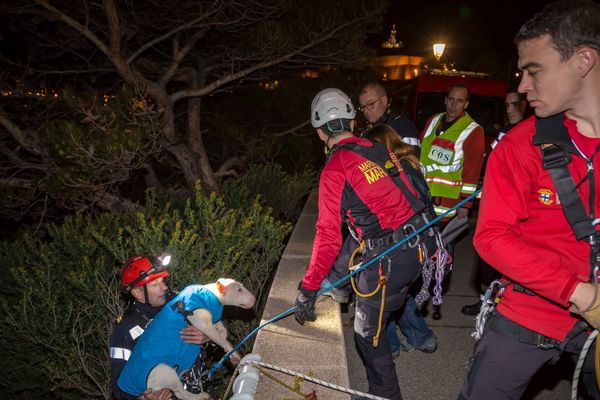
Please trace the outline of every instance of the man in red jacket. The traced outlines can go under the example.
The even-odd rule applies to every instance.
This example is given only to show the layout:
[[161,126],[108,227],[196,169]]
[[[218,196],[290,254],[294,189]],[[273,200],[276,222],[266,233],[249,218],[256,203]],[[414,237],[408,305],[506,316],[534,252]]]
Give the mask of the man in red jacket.
[[[595,157],[600,145],[600,5],[584,0],[551,3],[522,26],[516,38],[519,55],[519,67],[524,73],[518,90],[525,93],[536,115],[520,123],[498,145],[490,156],[484,184],[482,201],[474,243],[479,254],[503,275],[505,290],[495,312],[489,319],[478,345],[459,399],[520,399],[532,376],[545,364],[554,361],[563,353],[579,354],[590,330],[584,321],[597,330],[600,326],[600,297],[597,290],[597,272],[600,265],[597,224],[600,213],[600,178],[594,170],[600,169],[600,157]],[[583,378],[589,396],[600,398],[594,379],[593,366],[587,369],[588,361],[593,361],[592,349],[585,360]]]
[[[425,225],[424,219],[415,212],[411,203],[418,195],[404,172],[399,168],[395,174],[388,174],[386,163],[393,164],[385,145],[354,136],[352,132],[355,127],[355,110],[348,96],[339,90],[331,88],[319,92],[315,97],[311,106],[311,122],[319,137],[329,149],[328,159],[319,179],[318,215],[312,256],[301,284],[295,307],[295,315],[298,322],[315,321],[315,301],[322,282],[330,271],[342,247],[342,227],[345,219],[365,247],[363,257],[369,260],[404,239],[407,235]],[[401,399],[400,389],[385,329],[390,314],[403,306],[408,286],[419,276],[420,266],[417,257],[417,248],[404,244],[389,253],[379,262],[375,262],[359,273],[356,279],[356,287],[361,293],[374,295],[357,298],[355,309],[354,338],[366,365],[370,393],[393,400]],[[387,282],[385,291],[381,289],[380,283],[382,279]],[[385,306],[380,314],[383,299]],[[362,151],[370,153],[369,158]]]

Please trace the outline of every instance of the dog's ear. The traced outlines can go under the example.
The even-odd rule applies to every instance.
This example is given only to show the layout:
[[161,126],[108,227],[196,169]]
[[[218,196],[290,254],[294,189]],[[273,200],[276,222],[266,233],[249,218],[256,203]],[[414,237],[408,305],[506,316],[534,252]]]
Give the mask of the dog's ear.
[[218,291],[221,295],[223,295],[225,291],[225,285],[221,282],[220,278],[216,283],[216,287]]
[[224,295],[228,286],[235,281],[233,279],[223,278],[219,278],[216,283],[216,287],[218,291],[221,295]]

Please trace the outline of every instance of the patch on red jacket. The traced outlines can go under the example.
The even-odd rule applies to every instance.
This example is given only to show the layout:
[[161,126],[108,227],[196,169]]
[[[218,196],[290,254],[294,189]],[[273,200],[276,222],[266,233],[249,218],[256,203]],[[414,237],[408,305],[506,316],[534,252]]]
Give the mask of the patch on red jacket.
[[538,190],[538,200],[543,204],[548,206],[553,204],[554,200],[553,199],[554,193],[552,190],[543,188]]

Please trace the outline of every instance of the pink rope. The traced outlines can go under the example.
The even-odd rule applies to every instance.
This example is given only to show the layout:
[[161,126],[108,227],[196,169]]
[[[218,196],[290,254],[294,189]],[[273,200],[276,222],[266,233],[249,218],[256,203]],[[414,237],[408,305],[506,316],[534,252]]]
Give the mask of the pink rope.
[[449,256],[448,251],[444,248],[439,248],[434,255],[436,261],[435,264],[435,280],[436,282],[433,290],[434,294],[433,301],[432,299],[433,304],[437,306],[442,304],[442,284],[444,277],[445,271],[445,267],[449,260]]
[[422,276],[423,284],[420,291],[415,298],[416,304],[421,305],[427,301],[431,296],[429,292],[429,288],[433,279],[436,281],[433,289],[434,296],[432,301],[434,305],[440,305],[442,302],[442,284],[444,277],[446,264],[448,263],[449,257],[447,250],[439,247],[431,258],[427,258],[422,267]]

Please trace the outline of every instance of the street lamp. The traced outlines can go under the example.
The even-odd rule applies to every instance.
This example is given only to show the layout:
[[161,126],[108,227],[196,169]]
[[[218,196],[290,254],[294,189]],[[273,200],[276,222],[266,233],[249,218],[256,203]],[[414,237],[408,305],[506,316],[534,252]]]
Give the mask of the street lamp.
[[435,43],[437,44],[433,44],[433,52],[436,59],[436,61],[440,62],[439,61],[443,53],[445,48],[445,44],[443,43]]

